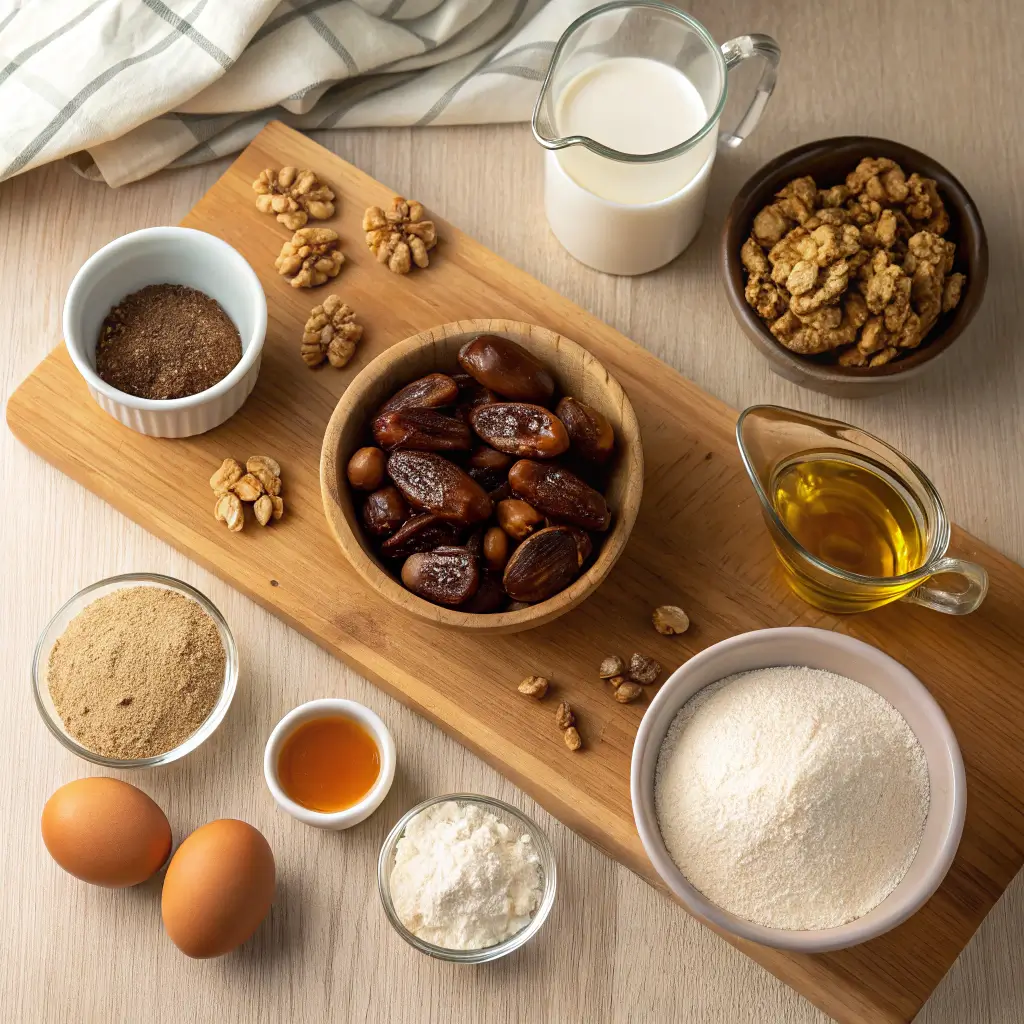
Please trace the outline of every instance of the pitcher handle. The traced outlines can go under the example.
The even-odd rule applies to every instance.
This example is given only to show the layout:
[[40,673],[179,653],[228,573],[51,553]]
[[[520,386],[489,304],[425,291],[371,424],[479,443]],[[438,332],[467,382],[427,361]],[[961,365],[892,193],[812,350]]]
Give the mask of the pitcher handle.
[[905,595],[902,599],[946,614],[961,615],[976,611],[986,596],[989,581],[987,571],[978,564],[955,558],[943,558],[935,565],[934,574],[952,573],[962,577],[967,581],[966,589],[956,594],[932,584],[930,579]]
[[738,147],[756,126],[774,90],[781,51],[775,40],[767,35],[755,33],[736,37],[723,44],[721,48],[727,73],[744,61],[753,57],[760,57],[765,64],[750,104],[733,132],[722,132],[718,143],[721,148],[730,149]]

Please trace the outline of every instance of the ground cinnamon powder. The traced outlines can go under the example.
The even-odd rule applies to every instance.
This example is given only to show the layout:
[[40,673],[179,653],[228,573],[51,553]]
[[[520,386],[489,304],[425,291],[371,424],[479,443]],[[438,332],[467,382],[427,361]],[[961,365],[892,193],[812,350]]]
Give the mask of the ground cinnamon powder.
[[96,370],[102,380],[121,391],[137,397],[164,400],[185,397],[206,390],[225,377],[241,359],[242,349],[238,330],[219,304],[203,292],[183,285],[157,284],[148,286],[125,297],[109,312],[102,325],[96,351]]
[[84,747],[109,758],[130,759],[156,756],[179,745],[199,728],[214,706],[223,686],[226,656],[216,624],[197,602],[176,592],[150,585],[122,589],[95,600],[73,619],[51,649],[48,666],[48,686],[56,709],[68,732]]

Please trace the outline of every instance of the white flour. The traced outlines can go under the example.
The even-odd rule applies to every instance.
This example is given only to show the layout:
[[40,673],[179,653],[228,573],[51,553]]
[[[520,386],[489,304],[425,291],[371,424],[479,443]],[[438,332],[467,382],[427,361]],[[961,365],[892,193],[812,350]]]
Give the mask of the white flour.
[[756,924],[793,930],[834,927],[863,916],[880,903],[902,879],[916,855],[929,807],[929,781],[924,751],[903,717],[871,688],[833,673],[801,667],[777,667],[736,674],[701,690],[676,714],[659,754],[655,785],[655,802],[661,832],[673,860],[691,883],[718,906]]
[[477,949],[492,946],[516,934],[530,921],[544,892],[540,860],[528,834],[517,836],[492,813],[476,805],[448,801],[429,807],[411,819],[396,847],[396,862],[391,875],[391,896],[400,921],[418,938],[449,949]]

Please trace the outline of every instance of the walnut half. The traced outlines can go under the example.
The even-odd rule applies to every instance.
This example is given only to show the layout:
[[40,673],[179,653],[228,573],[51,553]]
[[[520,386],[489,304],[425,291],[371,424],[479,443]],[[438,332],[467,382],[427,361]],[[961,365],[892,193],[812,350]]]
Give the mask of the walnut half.
[[256,204],[261,213],[274,213],[278,221],[291,231],[304,227],[308,219],[325,220],[334,215],[335,209],[334,203],[335,195],[331,189],[321,183],[313,171],[287,166],[276,170],[268,168],[262,171],[252,186],[257,195]]
[[327,228],[307,228],[296,230],[292,239],[284,244],[275,265],[280,275],[291,278],[290,283],[295,288],[318,286],[337,276],[344,261],[344,256],[340,250],[340,240],[336,232]]
[[366,209],[363,222],[367,245],[379,262],[385,264],[393,273],[404,274],[409,272],[413,264],[423,269],[429,265],[428,251],[435,247],[437,240],[436,228],[433,222],[425,218],[425,210],[421,203],[396,196],[393,200],[391,209],[387,212],[375,206]]
[[303,329],[301,353],[303,359],[312,369],[327,360],[338,369],[346,366],[354,356],[357,345],[363,334],[363,327],[355,322],[355,312],[336,295],[332,294],[320,305],[314,306]]

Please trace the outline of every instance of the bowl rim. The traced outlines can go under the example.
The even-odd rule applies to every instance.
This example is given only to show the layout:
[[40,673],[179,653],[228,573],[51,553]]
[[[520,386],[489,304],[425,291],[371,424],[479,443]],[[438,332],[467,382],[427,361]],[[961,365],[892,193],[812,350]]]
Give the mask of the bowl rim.
[[[320,473],[322,502],[331,532],[346,558],[367,584],[397,608],[424,621],[458,629],[485,632],[513,632],[541,625],[574,608],[602,584],[626,547],[638,514],[643,491],[644,467],[642,438],[635,411],[623,388],[607,368],[582,345],[548,328],[519,321],[483,318],[449,322],[424,330],[393,344],[371,360],[349,384],[337,402],[325,432],[321,450]],[[601,369],[620,409],[625,432],[635,437],[637,442],[619,456],[626,460],[627,485],[633,485],[638,497],[632,504],[617,510],[610,529],[604,536],[599,553],[590,566],[567,587],[550,598],[520,610],[491,613],[469,613],[429,602],[408,590],[382,568],[368,552],[363,536],[349,522],[334,494],[345,485],[338,451],[341,433],[354,405],[378,378],[382,366],[445,339],[489,333],[517,337],[542,337],[556,348],[579,349],[586,363]]]
[[[719,238],[719,268],[729,305],[748,339],[774,366],[785,366],[819,383],[856,388],[861,385],[865,390],[910,380],[949,348],[971,322],[982,302],[987,284],[989,265],[987,234],[976,204],[962,182],[940,162],[915,148],[893,140],[873,136],[845,135],[811,141],[782,152],[754,172],[742,185],[729,206]],[[851,367],[815,363],[796,354],[778,344],[758,315],[746,304],[739,248],[749,231],[752,216],[740,216],[756,192],[766,189],[767,183],[777,178],[769,192],[802,172],[794,164],[840,149],[871,151],[851,156],[851,171],[857,160],[868,155],[888,156],[930,177],[942,178],[940,185],[956,218],[969,224],[976,240],[974,248],[963,247],[969,270],[967,287],[952,319],[941,333],[932,337],[908,357],[877,367]]]
[[[62,329],[66,348],[76,368],[90,387],[108,399],[133,410],[148,411],[177,411],[189,409],[215,400],[228,393],[252,368],[261,357],[267,329],[267,307],[266,296],[256,272],[238,250],[217,236],[199,229],[166,225],[139,229],[120,236],[107,243],[87,258],[74,275],[65,297],[62,313]],[[77,305],[85,300],[90,276],[100,267],[123,249],[128,249],[150,239],[156,239],[159,245],[207,246],[219,254],[229,272],[244,279],[255,305],[254,325],[247,345],[243,344],[241,358],[227,375],[205,390],[177,399],[146,399],[113,388],[97,374],[85,353],[82,340],[76,336],[72,321]]]
[[[284,715],[273,728],[265,746],[263,764],[265,781],[276,803],[295,819],[313,827],[338,831],[353,827],[371,816],[387,796],[393,782],[397,763],[396,747],[392,734],[380,717],[367,706],[348,698],[319,698],[300,704]],[[369,790],[359,801],[339,811],[323,812],[308,808],[289,797],[280,784],[278,769],[280,751],[286,739],[303,723],[327,717],[345,717],[364,727],[371,735],[378,749],[381,761],[378,776]]]
[[[378,891],[386,917],[397,932],[409,945],[434,958],[456,963],[479,964],[499,959],[522,947],[534,937],[548,918],[556,897],[558,885],[557,863],[551,841],[539,825],[523,811],[500,799],[480,794],[458,792],[425,799],[403,814],[384,839],[378,856],[377,871]],[[396,846],[410,820],[420,812],[434,805],[449,801],[475,804],[491,809],[496,809],[518,821],[531,837],[540,858],[544,877],[544,890],[536,912],[522,929],[501,943],[479,949],[463,950],[449,949],[418,938],[399,919],[390,895],[390,875]]]
[[[690,913],[717,928],[744,939],[774,948],[806,953],[820,953],[851,947],[886,933],[916,913],[938,889],[953,863],[963,833],[966,811],[966,773],[960,748],[948,719],[928,689],[913,673],[890,655],[868,643],[834,631],[811,627],[777,627],[743,632],[712,645],[685,662],[664,683],[646,711],[635,738],[630,766],[630,791],[634,819],[643,847],[659,878]],[[730,650],[774,637],[783,640],[807,639],[810,634],[825,644],[855,652],[869,651],[914,695],[913,699],[927,709],[949,759],[952,795],[952,812],[927,873],[918,883],[913,898],[865,925],[866,915],[839,926],[813,930],[793,930],[770,927],[750,922],[721,908],[689,882],[667,852],[656,817],[645,813],[643,789],[656,770],[658,758],[651,759],[650,775],[642,771],[646,749],[654,743],[655,720],[666,705],[673,705],[675,694],[691,675]],[[673,716],[685,705],[685,700],[674,709]]]
[[[197,749],[214,733],[224,719],[236,693],[239,671],[238,649],[232,633],[222,613],[202,592],[181,580],[161,574],[148,572],[132,572],[101,579],[81,589],[63,603],[48,620],[35,645],[32,658],[31,673],[33,697],[38,711],[46,726],[65,748],[85,760],[104,767],[130,770],[171,764]],[[84,598],[102,588],[123,589],[131,585],[154,585],[180,593],[198,603],[216,624],[225,652],[224,679],[220,695],[210,712],[194,733],[177,746],[160,754],[145,758],[123,759],[111,758],[88,749],[77,742],[49,712],[41,695],[43,685],[41,670],[43,655],[47,657],[57,637],[46,643],[53,626],[70,609]],[[84,602],[82,610],[93,602]]]

